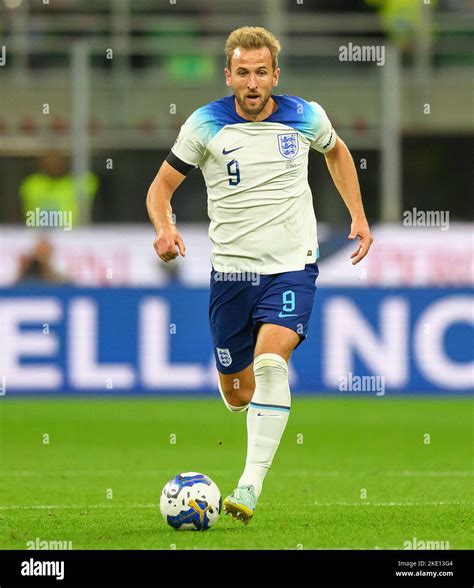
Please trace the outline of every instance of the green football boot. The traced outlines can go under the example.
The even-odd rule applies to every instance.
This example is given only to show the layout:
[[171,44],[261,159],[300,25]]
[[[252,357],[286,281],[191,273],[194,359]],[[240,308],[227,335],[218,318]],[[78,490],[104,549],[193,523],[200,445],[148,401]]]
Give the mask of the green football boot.
[[225,513],[231,515],[234,520],[240,520],[244,525],[248,525],[256,509],[257,498],[254,486],[250,485],[248,486],[240,486],[233,491],[233,493],[225,498],[223,504]]

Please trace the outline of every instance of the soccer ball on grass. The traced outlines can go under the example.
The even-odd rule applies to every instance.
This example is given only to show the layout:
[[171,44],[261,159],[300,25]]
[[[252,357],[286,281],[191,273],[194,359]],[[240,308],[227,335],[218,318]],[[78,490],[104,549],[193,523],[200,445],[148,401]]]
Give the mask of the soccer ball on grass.
[[167,524],[176,529],[183,530],[198,530],[203,531],[209,529],[218,519],[222,509],[222,499],[220,491],[216,484],[208,477],[198,472],[186,472],[177,475],[168,482],[163,489],[160,499],[160,511]]

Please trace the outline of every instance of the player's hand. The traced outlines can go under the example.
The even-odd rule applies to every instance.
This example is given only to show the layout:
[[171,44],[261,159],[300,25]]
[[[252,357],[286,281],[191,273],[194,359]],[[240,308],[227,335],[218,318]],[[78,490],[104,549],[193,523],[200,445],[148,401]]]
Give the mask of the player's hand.
[[175,227],[170,229],[160,229],[153,244],[155,250],[162,261],[168,262],[176,258],[180,253],[184,258],[185,254],[185,246],[181,236]]
[[359,245],[356,251],[351,254],[352,264],[355,265],[361,261],[367,254],[373,241],[373,240],[368,223],[365,217],[362,219],[352,219],[351,230],[348,238],[351,239],[359,238]]

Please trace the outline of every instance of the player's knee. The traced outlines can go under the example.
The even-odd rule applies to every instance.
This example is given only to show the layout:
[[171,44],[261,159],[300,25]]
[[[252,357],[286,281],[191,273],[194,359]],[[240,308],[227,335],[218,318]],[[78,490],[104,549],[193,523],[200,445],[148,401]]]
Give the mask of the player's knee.
[[223,382],[219,381],[219,389],[222,397],[228,409],[239,413],[240,409],[245,410],[252,398],[255,390],[254,387],[247,385],[235,385],[235,383]]
[[228,403],[232,406],[237,407],[242,407],[248,405],[251,401],[254,393],[254,389],[247,386],[236,389],[230,388],[232,389],[224,390],[224,394]]

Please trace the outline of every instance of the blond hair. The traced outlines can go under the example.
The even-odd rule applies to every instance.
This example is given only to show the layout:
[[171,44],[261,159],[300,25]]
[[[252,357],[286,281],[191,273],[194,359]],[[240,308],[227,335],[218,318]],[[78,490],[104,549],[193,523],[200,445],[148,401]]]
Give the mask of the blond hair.
[[246,26],[233,30],[226,41],[225,50],[227,60],[226,63],[228,69],[231,70],[231,59],[235,49],[238,47],[246,49],[259,49],[267,46],[271,54],[273,71],[278,68],[278,55],[281,49],[280,43],[273,34],[262,27],[254,27]]

